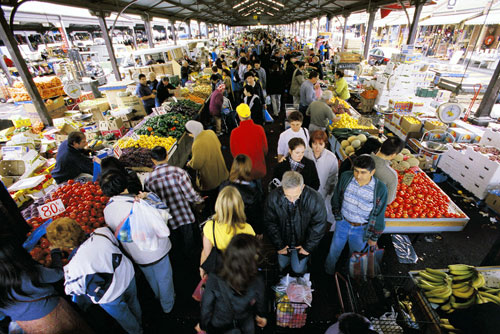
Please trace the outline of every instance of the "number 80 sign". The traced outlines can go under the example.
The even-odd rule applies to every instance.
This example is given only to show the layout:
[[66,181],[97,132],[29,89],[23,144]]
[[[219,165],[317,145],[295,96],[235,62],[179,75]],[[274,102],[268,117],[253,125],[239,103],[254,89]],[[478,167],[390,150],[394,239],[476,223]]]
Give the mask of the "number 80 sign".
[[56,216],[65,211],[65,208],[63,203],[61,199],[57,199],[57,200],[49,202],[37,208],[39,212],[41,218],[45,219],[49,218],[53,216]]

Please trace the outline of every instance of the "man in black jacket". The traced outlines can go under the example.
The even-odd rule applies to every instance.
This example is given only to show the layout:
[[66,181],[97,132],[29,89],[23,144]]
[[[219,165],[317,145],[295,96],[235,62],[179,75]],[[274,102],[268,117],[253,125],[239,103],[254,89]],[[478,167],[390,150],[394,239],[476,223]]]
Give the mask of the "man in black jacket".
[[278,250],[278,259],[281,272],[290,264],[293,273],[301,275],[307,271],[307,264],[310,253],[317,247],[325,232],[327,227],[325,206],[320,194],[312,188],[305,186],[302,175],[297,172],[289,171],[284,174],[281,182],[281,186],[270,193],[266,202],[264,214],[264,225],[271,241]]
[[175,89],[176,87],[171,84],[170,85],[169,78],[166,76],[161,79],[161,80],[158,84],[156,89],[157,91],[156,102],[155,100],[156,107],[160,107],[166,99],[167,100],[170,96],[174,96],[169,91],[169,89]]

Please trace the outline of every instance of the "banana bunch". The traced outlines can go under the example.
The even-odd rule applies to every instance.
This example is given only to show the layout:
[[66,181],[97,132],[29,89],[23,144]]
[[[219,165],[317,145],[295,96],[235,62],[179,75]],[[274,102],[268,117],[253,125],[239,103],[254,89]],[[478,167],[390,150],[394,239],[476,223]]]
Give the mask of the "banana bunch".
[[449,331],[448,333],[454,332],[459,330],[454,327],[454,326],[450,324],[449,320],[444,318],[441,318],[440,321],[440,327]]
[[469,300],[477,294],[477,290],[485,285],[485,281],[484,276],[480,273],[472,266],[460,264],[453,265],[448,265],[449,272],[452,276],[453,282],[452,287],[453,291],[453,295],[458,298]]
[[452,280],[449,275],[442,271],[429,268],[427,268],[419,273],[419,281],[417,285],[422,289],[429,302],[437,304],[442,304],[447,303],[452,295]]

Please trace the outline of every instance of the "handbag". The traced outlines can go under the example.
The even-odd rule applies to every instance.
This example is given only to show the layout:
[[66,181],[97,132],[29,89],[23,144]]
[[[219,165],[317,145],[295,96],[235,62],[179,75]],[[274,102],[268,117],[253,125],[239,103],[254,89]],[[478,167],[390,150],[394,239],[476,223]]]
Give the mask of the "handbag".
[[195,289],[192,295],[192,298],[200,303],[204,292],[205,287],[208,276],[206,276],[202,278]]
[[349,273],[351,277],[356,278],[361,278],[365,280],[368,278],[373,278],[379,274],[380,274],[380,265],[384,253],[384,249],[380,249],[376,246],[370,246],[366,245],[364,249],[360,252],[354,252],[351,256],[349,262]]
[[217,272],[222,266],[222,254],[220,250],[218,249],[216,240],[215,231],[215,226],[216,222],[214,220],[213,222],[213,229],[214,246],[211,251],[206,260],[201,264],[201,268],[208,274]]

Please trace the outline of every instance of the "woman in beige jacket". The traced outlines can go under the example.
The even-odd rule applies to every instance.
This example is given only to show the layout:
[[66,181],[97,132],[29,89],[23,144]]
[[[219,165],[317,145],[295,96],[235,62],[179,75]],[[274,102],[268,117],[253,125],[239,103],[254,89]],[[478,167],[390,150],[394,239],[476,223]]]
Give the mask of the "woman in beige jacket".
[[298,105],[300,102],[300,88],[302,84],[305,80],[304,74],[305,64],[303,61],[297,61],[296,64],[297,68],[294,72],[292,78],[291,84],[290,93],[293,97],[293,103]]

